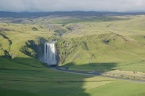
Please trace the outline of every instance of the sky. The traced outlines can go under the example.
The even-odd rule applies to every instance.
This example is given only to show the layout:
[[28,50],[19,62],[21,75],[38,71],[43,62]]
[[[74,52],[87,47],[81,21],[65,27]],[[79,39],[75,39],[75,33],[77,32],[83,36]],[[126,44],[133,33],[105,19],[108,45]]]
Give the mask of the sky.
[[144,11],[145,13],[145,0],[0,0],[0,11],[4,11],[21,12],[45,12],[62,11],[107,11],[120,12],[137,11]]

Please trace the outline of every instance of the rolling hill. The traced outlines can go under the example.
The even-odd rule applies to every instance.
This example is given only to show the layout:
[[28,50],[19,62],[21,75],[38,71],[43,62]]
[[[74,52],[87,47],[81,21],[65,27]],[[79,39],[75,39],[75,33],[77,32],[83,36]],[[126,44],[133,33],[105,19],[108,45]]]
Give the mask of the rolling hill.
[[106,96],[106,94],[109,96],[144,96],[145,94],[144,82],[137,82],[131,81],[121,80],[99,76],[92,76],[80,75],[68,73],[61,72],[47,68],[46,64],[39,61],[43,51],[43,47],[44,43],[53,40],[57,40],[56,47],[58,51],[59,55],[59,66],[67,67],[71,70],[76,70],[89,72],[93,70],[97,72],[109,72],[113,70],[125,71],[134,72],[145,72],[145,32],[145,17],[144,13],[112,13],[82,12],[82,15],[80,12],[44,13],[33,13],[35,14],[29,13],[10,13],[4,12],[3,15],[0,15],[0,95],[7,96],[20,96],[43,96],[49,96],[47,95],[56,96]]

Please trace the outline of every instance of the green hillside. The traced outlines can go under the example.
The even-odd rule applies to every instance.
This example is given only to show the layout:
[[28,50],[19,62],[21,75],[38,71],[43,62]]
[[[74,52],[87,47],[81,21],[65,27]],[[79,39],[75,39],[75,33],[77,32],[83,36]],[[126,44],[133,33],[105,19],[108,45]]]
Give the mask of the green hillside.
[[89,71],[104,72],[108,72],[114,70],[137,72],[145,72],[145,33],[145,22],[144,24],[145,16],[143,15],[128,15],[124,16],[117,16],[89,17],[85,18],[69,17],[44,17],[29,19],[21,18],[22,22],[11,22],[16,20],[11,20],[7,18],[3,19],[0,19],[0,96],[66,96],[145,96],[145,82],[140,82],[124,80],[120,80],[106,77],[98,76],[79,75],[77,74],[67,73],[54,70],[47,68],[46,64],[42,63],[38,60],[41,55],[40,49],[42,49],[44,43],[48,41],[57,40],[56,47],[58,51],[60,60],[59,62],[59,66],[67,66],[70,70]]
[[[75,26],[73,30],[67,34],[65,34],[63,38],[62,38],[58,41],[58,45],[60,52],[61,61],[59,62],[63,65],[73,63],[70,65],[80,65],[80,69],[82,65],[86,65],[86,68],[81,68],[84,70],[91,69],[92,71],[92,67],[95,70],[102,70],[97,67],[93,67],[96,66],[100,66],[97,64],[110,63],[115,63],[114,69],[124,70],[137,71],[145,72],[144,70],[145,66],[145,60],[144,55],[145,57],[145,50],[144,52],[145,46],[144,37],[145,35],[144,30],[144,26],[143,28],[144,23],[142,22],[145,18],[145,16],[132,16],[128,17],[123,16],[117,18],[125,18],[123,19],[110,21],[94,22],[81,22],[65,25],[68,26]],[[75,68],[75,66],[71,66],[71,68]],[[82,27],[78,29],[78,26]],[[78,66],[77,67],[79,70]]]

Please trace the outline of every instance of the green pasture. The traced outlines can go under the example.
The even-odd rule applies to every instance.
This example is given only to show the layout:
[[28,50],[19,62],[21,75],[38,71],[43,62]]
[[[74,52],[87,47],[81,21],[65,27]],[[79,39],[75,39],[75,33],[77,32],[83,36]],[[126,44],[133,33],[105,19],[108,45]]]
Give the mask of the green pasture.
[[121,70],[141,72],[145,72],[145,29],[144,25],[145,15],[139,15],[135,16],[119,16],[89,17],[84,19],[78,18],[66,17],[68,18],[55,18],[51,19],[48,17],[35,18],[29,21],[29,20],[24,19],[23,23],[1,22],[0,25],[0,96],[145,96],[145,82],[139,82],[115,79],[98,76],[91,76],[68,73],[52,70],[46,67],[46,65],[38,61],[38,53],[42,53],[37,50],[42,49],[43,44],[48,41],[57,40],[56,47],[59,52],[59,66],[65,66],[72,70],[91,71],[107,72],[113,70]]
[[48,69],[49,68],[38,68],[32,69],[34,68],[18,69],[14,68],[16,69],[1,68],[0,71],[0,95],[5,96],[21,96],[19,95],[26,96],[52,96],[100,96],[117,96],[115,95],[122,96],[144,96],[145,94],[145,83],[141,82],[128,81],[124,80],[123,81],[97,76],[77,75],[78,74],[66,73],[57,71]]

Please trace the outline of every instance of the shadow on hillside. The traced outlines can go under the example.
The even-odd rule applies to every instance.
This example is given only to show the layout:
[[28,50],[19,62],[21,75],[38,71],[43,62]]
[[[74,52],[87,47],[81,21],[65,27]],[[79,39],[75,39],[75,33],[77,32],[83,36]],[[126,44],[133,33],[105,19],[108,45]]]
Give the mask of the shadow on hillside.
[[37,40],[27,40],[29,41],[25,42],[25,45],[21,47],[20,51],[29,56],[32,57],[39,59],[41,59],[43,55],[44,43],[48,41],[47,40],[41,37],[37,38]]
[[[91,84],[91,82],[103,82],[103,80],[99,80],[95,79],[89,81],[85,81],[86,78],[89,78],[93,76],[78,75],[70,73],[62,72],[59,71],[45,68],[45,66],[33,58],[16,58],[9,62],[9,66],[7,66],[7,68],[2,67],[0,63],[0,77],[1,75],[0,82],[5,80],[4,84],[3,81],[0,85],[0,96],[6,96],[4,95],[10,96],[15,95],[15,92],[19,92],[19,95],[23,95],[23,92],[21,94],[21,91],[23,91],[27,92],[25,93],[26,95],[24,96],[89,96],[91,95],[85,92],[86,89],[82,87],[85,85],[83,84],[87,82]],[[114,68],[116,63],[102,63],[94,64],[96,63],[92,63],[88,65],[87,64],[78,66],[75,67],[87,69],[88,68],[94,68],[93,70],[97,69],[102,71],[105,72]],[[69,63],[65,65],[70,68],[70,67],[74,67],[76,65],[73,63]],[[7,95],[6,93],[12,93]],[[10,87],[7,87],[7,83],[8,85]],[[10,62],[13,62],[11,65]],[[13,66],[13,69],[10,68]],[[28,95],[30,94],[31,92],[31,95]],[[87,66],[92,66],[90,67]],[[15,65],[15,69],[14,67]]]
[[76,65],[75,63],[72,62],[65,64],[64,68],[65,67],[69,70],[78,70],[84,72],[90,72],[91,71],[95,73],[96,72],[98,72],[103,73],[108,71],[115,70],[115,68],[117,64],[117,63],[110,62],[106,63],[107,62],[101,63],[94,63],[84,64]]
[[[37,40],[28,40],[26,43],[25,41],[25,45],[21,47],[20,51],[25,54],[31,57],[38,59],[38,60],[43,62],[44,50],[44,45],[46,42],[50,42],[49,41],[41,37],[37,38]],[[57,60],[59,60],[59,56],[57,55],[56,59],[57,57]],[[54,40],[49,40],[52,41]]]
[[39,70],[35,70],[23,69],[17,69],[5,68],[0,68],[0,71],[12,71],[23,72],[21,71],[26,72],[42,72]]

